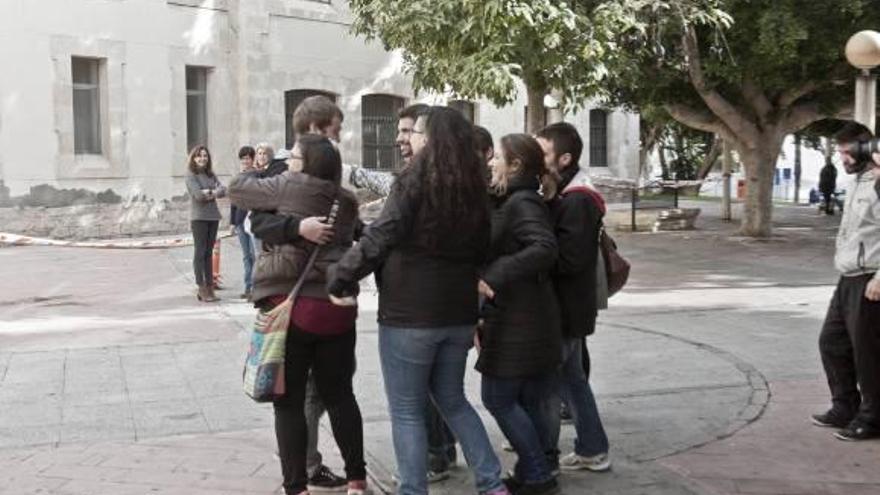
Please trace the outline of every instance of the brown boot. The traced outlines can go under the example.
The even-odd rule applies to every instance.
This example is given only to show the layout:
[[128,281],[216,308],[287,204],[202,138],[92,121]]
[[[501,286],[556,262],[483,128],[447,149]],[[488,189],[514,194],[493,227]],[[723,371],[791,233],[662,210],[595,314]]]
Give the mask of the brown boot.
[[206,297],[204,300],[207,302],[215,302],[219,300],[219,299],[215,294],[212,285],[206,285],[205,288],[206,293]]

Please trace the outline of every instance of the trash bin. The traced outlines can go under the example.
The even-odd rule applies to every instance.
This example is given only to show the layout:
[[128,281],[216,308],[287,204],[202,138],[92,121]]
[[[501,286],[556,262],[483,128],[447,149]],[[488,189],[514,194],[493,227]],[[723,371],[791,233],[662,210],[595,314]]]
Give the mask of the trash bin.
[[740,179],[737,181],[736,194],[737,199],[741,199],[745,197],[746,193],[746,182],[744,179]]

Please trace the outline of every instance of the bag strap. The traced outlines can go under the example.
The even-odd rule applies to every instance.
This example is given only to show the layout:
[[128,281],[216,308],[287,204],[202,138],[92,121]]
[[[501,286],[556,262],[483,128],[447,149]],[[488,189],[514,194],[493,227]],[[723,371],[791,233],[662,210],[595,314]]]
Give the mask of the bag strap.
[[[313,267],[315,263],[321,247],[320,245],[315,245],[310,254],[305,267],[288,297],[291,302],[295,301],[301,289],[305,282],[306,277]],[[331,206],[330,212],[327,217],[327,223],[332,226],[335,223],[339,207],[339,196],[342,188],[338,188],[336,196]]]

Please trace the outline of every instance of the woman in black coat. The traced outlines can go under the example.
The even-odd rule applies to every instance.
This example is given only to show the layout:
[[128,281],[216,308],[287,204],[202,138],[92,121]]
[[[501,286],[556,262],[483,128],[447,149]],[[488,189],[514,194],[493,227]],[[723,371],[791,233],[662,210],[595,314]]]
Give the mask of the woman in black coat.
[[560,361],[561,337],[558,308],[549,273],[556,261],[557,246],[545,200],[552,198],[555,184],[545,167],[542,150],[535,139],[525,134],[513,134],[501,138],[502,153],[494,162],[492,187],[495,205],[492,217],[490,257],[479,283],[480,294],[484,297],[483,323],[479,331],[480,354],[476,367],[482,374],[482,400],[518,454],[515,477],[506,481],[514,493],[543,494],[556,493],[559,489],[543,451],[541,433],[545,428],[538,411]]

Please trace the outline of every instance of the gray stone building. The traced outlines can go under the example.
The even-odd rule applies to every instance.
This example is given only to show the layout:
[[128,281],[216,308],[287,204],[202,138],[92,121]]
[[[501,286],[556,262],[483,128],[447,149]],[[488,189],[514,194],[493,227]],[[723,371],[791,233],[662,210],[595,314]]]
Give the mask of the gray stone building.
[[[415,95],[402,69],[400,56],[350,35],[350,15],[343,0],[11,0],[0,2],[0,123],[0,202],[8,205],[27,196],[29,205],[63,204],[68,197],[86,202],[97,192],[111,190],[103,197],[126,201],[135,198],[162,201],[182,194],[187,150],[195,143],[207,143],[221,176],[236,172],[236,151],[240,145],[267,141],[276,147],[291,146],[291,117],[297,103],[310,94],[327,94],[346,112],[341,146],[344,162],[379,168],[393,168],[399,159],[393,145],[396,110],[415,101],[455,105],[497,136],[524,130],[525,91],[516,103],[500,109],[484,101],[449,101],[445,95]],[[584,160],[596,174],[633,178],[638,168],[638,115],[597,108],[564,117],[581,129],[587,148]],[[82,190],[59,198],[58,190]]]

